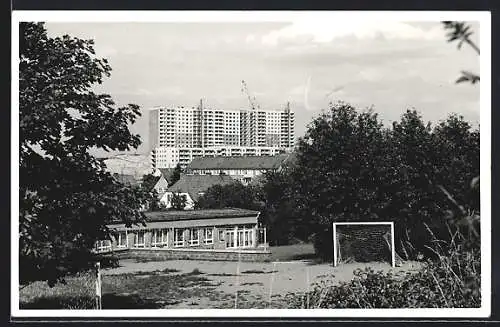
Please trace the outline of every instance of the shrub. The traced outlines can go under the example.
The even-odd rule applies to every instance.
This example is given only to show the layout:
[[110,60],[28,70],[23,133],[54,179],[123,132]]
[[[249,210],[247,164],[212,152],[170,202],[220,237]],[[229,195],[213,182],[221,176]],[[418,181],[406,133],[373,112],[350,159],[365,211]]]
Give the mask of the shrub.
[[444,245],[438,239],[434,238],[434,246],[428,249],[434,252],[437,259],[427,261],[421,270],[417,272],[410,272],[393,274],[367,268],[363,270],[355,270],[353,280],[334,285],[332,280],[322,281],[315,284],[311,292],[300,296],[288,295],[287,300],[291,308],[304,308],[305,298],[309,297],[310,308],[457,308],[480,307],[481,303],[480,285],[481,278],[479,240],[472,236],[466,236],[457,230],[452,235],[451,243]]

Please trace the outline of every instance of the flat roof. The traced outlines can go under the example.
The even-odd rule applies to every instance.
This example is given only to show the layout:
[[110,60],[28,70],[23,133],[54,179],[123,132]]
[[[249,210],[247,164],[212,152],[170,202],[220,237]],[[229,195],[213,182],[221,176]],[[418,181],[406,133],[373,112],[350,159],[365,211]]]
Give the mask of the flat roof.
[[228,218],[226,219],[241,217],[257,216],[259,213],[259,211],[250,210],[238,208],[225,208],[223,209],[210,209],[192,210],[170,211],[165,211],[145,212],[146,220],[147,222],[160,221],[168,221],[191,220],[207,219],[222,218]]

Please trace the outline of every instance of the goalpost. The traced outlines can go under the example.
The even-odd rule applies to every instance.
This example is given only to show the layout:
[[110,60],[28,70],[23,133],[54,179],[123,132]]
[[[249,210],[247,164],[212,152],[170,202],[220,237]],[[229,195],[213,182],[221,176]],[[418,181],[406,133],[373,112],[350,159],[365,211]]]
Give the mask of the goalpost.
[[[395,259],[394,222],[333,222],[333,265],[337,266],[339,262],[350,255],[359,260],[367,262],[377,260],[371,260],[370,255],[377,259],[383,259],[387,253],[385,249],[389,248],[390,252],[390,259],[392,267],[395,267]],[[390,232],[390,240],[388,235]]]

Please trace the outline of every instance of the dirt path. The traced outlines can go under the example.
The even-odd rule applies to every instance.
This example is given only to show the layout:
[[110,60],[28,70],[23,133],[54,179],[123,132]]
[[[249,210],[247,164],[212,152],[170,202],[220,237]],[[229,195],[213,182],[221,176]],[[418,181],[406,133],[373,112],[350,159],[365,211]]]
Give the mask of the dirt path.
[[388,264],[380,263],[363,264],[359,263],[345,264],[334,267],[330,264],[312,264],[308,261],[295,261],[267,263],[235,262],[209,261],[179,260],[143,263],[130,260],[123,260],[120,267],[104,270],[103,275],[123,274],[127,273],[148,272],[167,269],[174,269],[178,270],[175,274],[184,274],[198,271],[213,284],[218,286],[214,289],[206,291],[220,293],[218,303],[213,303],[213,296],[209,297],[190,298],[167,308],[231,308],[236,304],[239,308],[246,302],[258,301],[260,306],[271,305],[274,297],[291,293],[299,293],[308,291],[311,284],[324,278],[330,277],[336,282],[352,280],[354,269],[369,267],[375,270],[391,271],[395,272],[416,270],[419,265],[410,261],[399,267],[393,268]]

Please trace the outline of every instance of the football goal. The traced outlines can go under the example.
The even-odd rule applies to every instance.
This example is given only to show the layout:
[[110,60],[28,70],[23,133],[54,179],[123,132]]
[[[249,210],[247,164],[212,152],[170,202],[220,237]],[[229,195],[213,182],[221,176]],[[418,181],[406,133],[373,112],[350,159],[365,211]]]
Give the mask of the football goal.
[[394,222],[335,222],[333,225],[333,242],[334,260],[333,265],[336,266],[342,262],[390,262],[393,268],[395,265],[394,232]]

